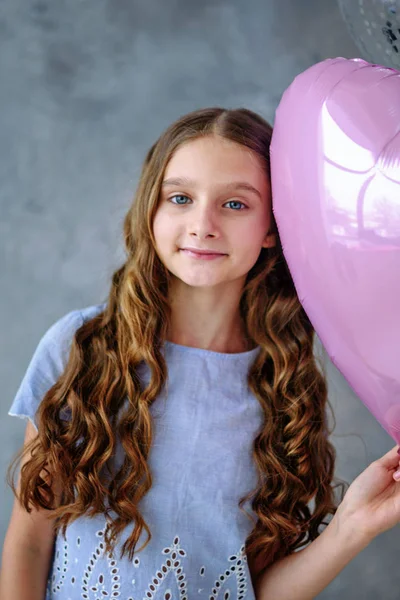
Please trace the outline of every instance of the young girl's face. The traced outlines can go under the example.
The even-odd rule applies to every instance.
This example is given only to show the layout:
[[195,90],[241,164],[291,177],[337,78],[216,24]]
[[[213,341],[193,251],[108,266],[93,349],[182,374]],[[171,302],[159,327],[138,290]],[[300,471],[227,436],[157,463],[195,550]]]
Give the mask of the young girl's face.
[[[187,143],[178,148],[167,165],[153,226],[158,256],[171,273],[190,286],[216,286],[236,280],[245,280],[247,274],[256,262],[262,248],[274,245],[276,237],[272,234],[267,236],[271,221],[270,183],[257,155],[245,147],[217,136],[208,136]],[[224,254],[211,260],[197,259],[184,249],[189,247],[211,251]]]

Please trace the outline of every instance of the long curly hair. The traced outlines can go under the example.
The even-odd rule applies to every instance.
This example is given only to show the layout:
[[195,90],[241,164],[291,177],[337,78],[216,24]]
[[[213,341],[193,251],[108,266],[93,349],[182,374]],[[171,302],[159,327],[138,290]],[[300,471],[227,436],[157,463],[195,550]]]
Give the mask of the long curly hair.
[[[76,329],[65,370],[43,398],[37,411],[38,436],[19,451],[7,470],[7,479],[16,496],[13,466],[25,453],[31,457],[21,467],[20,502],[29,513],[32,507],[47,509],[57,532],[79,517],[114,512],[117,517],[109,518],[105,536],[106,552],[113,554],[118,536],[128,524],[134,523],[132,533],[122,546],[121,557],[127,553],[130,559],[150,542],[151,532],[138,508],[138,503],[152,486],[152,476],[147,461],[153,437],[152,419],[149,407],[158,397],[167,379],[167,366],[161,349],[171,319],[168,295],[170,275],[156,253],[152,225],[159,199],[162,180],[168,161],[182,144],[206,135],[217,135],[247,147],[257,155],[270,179],[269,148],[273,129],[261,116],[245,108],[233,109],[214,107],[191,112],[170,125],[147,152],[134,199],[125,217],[123,226],[126,257],[124,264],[114,272],[105,309]],[[261,348],[248,373],[248,385],[263,409],[263,423],[253,443],[252,452],[258,475],[257,486],[239,501],[239,507],[253,522],[253,528],[245,543],[250,563],[257,560],[263,573],[269,564],[295,551],[318,537],[320,524],[327,525],[324,518],[337,512],[333,489],[342,485],[342,501],[345,481],[332,486],[336,453],[328,438],[330,432],[326,412],[328,402],[325,369],[313,352],[314,330],[299,300],[283,254],[274,217],[270,228],[277,234],[276,247],[262,248],[256,263],[247,275],[239,307],[248,337]],[[115,452],[117,439],[122,443],[124,462],[117,472],[110,472],[109,461]],[[136,369],[143,360],[148,364],[152,376],[144,390]],[[56,478],[63,493],[58,499],[51,488]],[[148,540],[136,551],[136,545],[144,528]],[[249,500],[254,516],[243,510],[245,501]],[[71,412],[70,422],[60,417],[65,408]],[[127,398],[127,409],[121,411]]]

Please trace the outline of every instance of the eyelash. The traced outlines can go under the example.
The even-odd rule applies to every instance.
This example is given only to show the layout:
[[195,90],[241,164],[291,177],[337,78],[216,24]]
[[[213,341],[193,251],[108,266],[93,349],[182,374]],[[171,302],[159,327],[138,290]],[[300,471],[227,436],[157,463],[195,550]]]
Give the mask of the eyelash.
[[[188,196],[181,194],[177,194],[173,196],[169,198],[168,197],[168,201],[177,206],[185,206],[188,204],[182,204],[171,202],[172,198],[180,197],[189,198]],[[240,201],[228,201],[226,204],[230,202],[235,202],[241,204],[246,208],[242,209],[233,209],[234,212],[240,212],[248,208],[248,206],[242,202]]]

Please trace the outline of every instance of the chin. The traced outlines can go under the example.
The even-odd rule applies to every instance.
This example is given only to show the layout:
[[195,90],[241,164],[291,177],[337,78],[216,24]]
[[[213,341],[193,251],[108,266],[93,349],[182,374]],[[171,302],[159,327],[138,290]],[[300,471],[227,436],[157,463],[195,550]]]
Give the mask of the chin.
[[191,276],[185,277],[184,275],[180,276],[175,273],[174,275],[175,279],[190,287],[203,288],[211,288],[223,284],[224,282],[223,280],[209,279],[198,277],[189,277]]

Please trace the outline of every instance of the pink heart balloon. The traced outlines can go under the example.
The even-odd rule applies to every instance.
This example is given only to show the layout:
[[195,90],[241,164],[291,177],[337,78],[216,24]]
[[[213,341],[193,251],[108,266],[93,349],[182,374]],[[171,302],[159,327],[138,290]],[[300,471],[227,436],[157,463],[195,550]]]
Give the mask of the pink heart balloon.
[[383,66],[371,64],[363,60],[338,57],[317,63],[295,78],[284,93],[277,109],[271,145],[271,162],[273,209],[285,255],[299,298],[330,358],[369,410],[396,442],[400,442],[400,72]]

